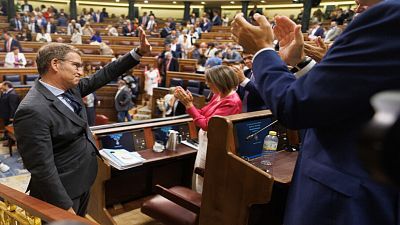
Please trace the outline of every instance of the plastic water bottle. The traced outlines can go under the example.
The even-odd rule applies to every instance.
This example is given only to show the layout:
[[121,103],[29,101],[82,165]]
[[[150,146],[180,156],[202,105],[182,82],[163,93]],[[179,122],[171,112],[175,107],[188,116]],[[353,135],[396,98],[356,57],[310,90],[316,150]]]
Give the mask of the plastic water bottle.
[[278,141],[277,132],[275,131],[269,131],[269,134],[265,137],[263,145],[263,151],[261,164],[263,169],[267,172],[271,174],[272,174],[273,164],[273,163],[278,146]]

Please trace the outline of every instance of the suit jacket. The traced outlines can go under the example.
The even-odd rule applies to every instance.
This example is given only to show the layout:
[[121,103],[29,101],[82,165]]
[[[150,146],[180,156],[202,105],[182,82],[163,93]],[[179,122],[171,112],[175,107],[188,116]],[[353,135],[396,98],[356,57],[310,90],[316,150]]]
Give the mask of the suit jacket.
[[[263,110],[267,109],[267,106],[261,96],[259,91],[258,90],[254,81],[250,80],[243,88],[240,84],[237,90],[237,92],[243,104],[245,103],[247,104],[241,108],[246,112],[251,112],[256,111]],[[250,73],[248,78],[250,79],[251,73]],[[247,91],[247,96],[246,94]]]
[[177,59],[176,58],[172,58],[169,66],[168,71],[166,67],[167,65],[167,60],[165,57],[162,61],[161,68],[162,66],[161,71],[161,75],[163,76],[163,80],[165,80],[166,72],[169,71],[179,71],[179,64]]
[[19,51],[22,52],[22,49],[20,44],[18,40],[17,42],[17,40],[13,38],[11,43],[10,50],[11,51],[8,51],[7,46],[7,41],[4,41],[4,48],[6,52],[8,52],[12,51],[12,49],[14,46],[19,48]]
[[289,225],[332,224],[361,224],[365,225],[382,224],[399,224],[400,206],[399,190],[376,182],[370,178],[369,174],[364,168],[357,153],[358,147],[358,137],[363,126],[373,116],[373,110],[370,104],[370,97],[379,91],[398,89],[400,85],[400,75],[396,72],[400,70],[400,42],[400,29],[391,29],[392,25],[397,24],[400,19],[400,1],[388,0],[371,7],[353,20],[345,31],[339,36],[322,61],[304,76],[296,80],[276,53],[272,51],[264,51],[255,57],[253,65],[254,74],[263,96],[273,113],[281,123],[289,128],[301,129],[306,128],[288,199],[284,224]]
[[[25,166],[31,173],[31,179],[29,185],[30,195],[67,210],[72,205],[72,200],[89,190],[97,174],[96,146],[95,141],[88,126],[85,107],[84,106],[79,117],[37,80],[21,103],[17,110],[14,123],[18,149],[22,157]],[[82,97],[105,85],[139,63],[129,53],[106,66],[92,75],[81,79],[77,87],[71,89],[73,96],[83,105]]]
[[121,91],[118,91],[114,102],[115,108],[117,112],[127,111],[131,109],[134,105],[132,101],[132,95],[131,91],[128,87],[124,87]]
[[222,21],[220,17],[221,16],[215,16],[217,17],[213,17],[212,21],[212,25],[214,26],[218,26],[222,25]]
[[14,118],[14,115],[17,108],[19,104],[19,96],[15,91],[14,89],[10,91],[11,92],[1,94],[0,99],[0,118],[8,120]]
[[130,32],[127,25],[123,26],[122,31],[123,35],[125,36],[129,36],[133,35],[130,33],[135,31],[134,26],[133,24],[129,25],[131,26],[131,30]]
[[30,4],[23,4],[22,6],[21,4],[21,8],[24,12],[25,5],[26,6],[29,8],[29,12],[32,12],[33,10],[33,6]]
[[10,27],[11,29],[16,30],[17,28],[17,22],[19,22],[19,30],[22,30],[24,26],[24,23],[22,19],[18,20],[16,18],[12,18],[11,20],[10,18]]

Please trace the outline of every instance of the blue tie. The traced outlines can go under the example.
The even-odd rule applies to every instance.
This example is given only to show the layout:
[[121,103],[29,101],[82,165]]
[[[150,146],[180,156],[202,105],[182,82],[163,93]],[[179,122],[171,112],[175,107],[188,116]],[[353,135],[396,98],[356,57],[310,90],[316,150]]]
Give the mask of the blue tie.
[[70,91],[71,90],[69,90],[60,95],[64,98],[64,99],[73,109],[75,113],[79,115],[82,109],[82,105],[77,101]]

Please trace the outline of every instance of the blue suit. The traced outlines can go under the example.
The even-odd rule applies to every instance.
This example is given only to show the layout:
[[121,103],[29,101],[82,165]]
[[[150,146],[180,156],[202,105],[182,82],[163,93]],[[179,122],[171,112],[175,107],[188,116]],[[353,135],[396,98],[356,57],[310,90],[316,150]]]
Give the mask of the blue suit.
[[274,51],[263,51],[254,58],[253,69],[257,85],[262,92],[262,96],[280,122],[289,128],[300,129],[306,128],[305,135],[297,163],[288,199],[284,225],[357,225],[400,224],[400,197],[399,190],[373,181],[366,170],[364,169],[357,153],[358,145],[357,139],[362,127],[374,113],[369,101],[373,94],[385,90],[400,89],[400,29],[392,29],[400,24],[400,1],[388,0],[369,9],[354,19],[330,49],[323,60],[304,76],[297,80],[288,70],[286,65]]

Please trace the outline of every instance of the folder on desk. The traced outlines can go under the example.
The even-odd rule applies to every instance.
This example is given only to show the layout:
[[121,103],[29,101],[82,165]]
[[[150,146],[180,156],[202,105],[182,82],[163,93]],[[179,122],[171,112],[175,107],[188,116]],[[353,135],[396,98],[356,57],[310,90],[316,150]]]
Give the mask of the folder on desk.
[[130,152],[124,149],[100,149],[100,154],[106,159],[109,164],[117,169],[122,170],[131,168],[137,166],[142,165],[145,160],[141,157],[139,153],[135,152]]

